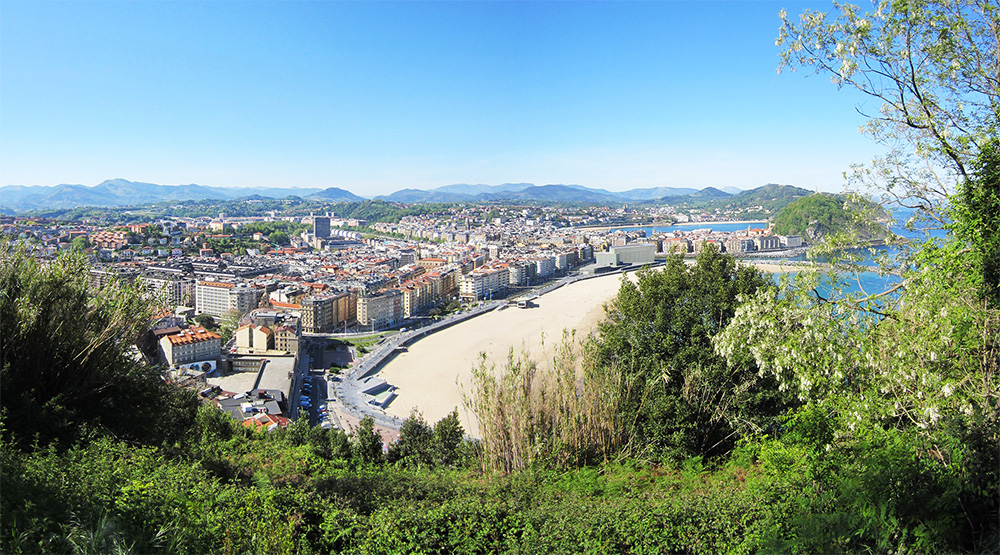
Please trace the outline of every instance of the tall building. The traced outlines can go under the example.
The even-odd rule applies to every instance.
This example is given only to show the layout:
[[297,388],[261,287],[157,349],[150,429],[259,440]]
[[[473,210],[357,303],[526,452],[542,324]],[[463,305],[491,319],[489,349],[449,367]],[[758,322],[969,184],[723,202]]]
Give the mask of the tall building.
[[313,218],[314,227],[313,232],[314,237],[319,238],[326,238],[330,237],[331,229],[331,221],[329,217],[321,216],[317,216]]
[[371,296],[359,298],[357,302],[357,318],[360,325],[369,326],[378,329],[395,325],[404,317],[403,306],[403,295],[398,289],[390,289]]
[[184,276],[152,272],[147,272],[139,277],[140,282],[145,283],[151,295],[162,296],[164,301],[170,306],[192,306],[195,301],[195,279]]
[[301,323],[303,332],[310,333],[325,333],[333,331],[334,323],[334,312],[335,302],[332,297],[325,297],[311,296],[301,300]]
[[510,274],[507,264],[496,267],[489,267],[479,268],[459,278],[459,288],[460,296],[463,300],[476,301],[506,290],[510,283]]

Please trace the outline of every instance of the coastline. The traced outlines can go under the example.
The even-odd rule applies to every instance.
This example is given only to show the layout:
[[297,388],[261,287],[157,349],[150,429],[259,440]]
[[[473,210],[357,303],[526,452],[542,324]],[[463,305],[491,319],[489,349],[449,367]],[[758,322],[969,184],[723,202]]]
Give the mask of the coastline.
[[[513,307],[500,311],[492,311],[424,337],[414,342],[384,365],[378,375],[396,388],[397,397],[385,410],[385,414],[405,420],[413,409],[419,411],[429,424],[433,424],[456,408],[467,435],[478,436],[477,419],[463,406],[462,393],[471,390],[473,368],[480,362],[482,352],[497,366],[504,364],[511,349],[517,355],[525,353],[538,363],[540,371],[545,371],[561,341],[564,329],[573,332],[579,339],[594,331],[604,316],[604,305],[616,296],[623,276],[631,277],[632,273],[607,275],[575,282],[536,297],[534,308],[524,309]],[[739,264],[749,264],[764,272],[775,274],[815,269],[806,263],[786,264],[740,260]]]
[[562,339],[563,330],[575,331],[576,337],[581,338],[593,331],[604,315],[604,304],[617,295],[623,274],[611,274],[565,285],[536,298],[533,307],[524,309],[513,307],[500,311],[492,311],[422,338],[410,345],[381,368],[379,376],[396,387],[397,398],[384,410],[388,415],[407,418],[413,408],[422,413],[428,423],[433,424],[457,408],[462,425],[468,435],[478,436],[478,426],[475,416],[465,409],[462,400],[462,391],[471,391],[473,369],[479,362],[483,352],[497,367],[505,363],[512,348],[515,354],[526,353],[539,364],[539,371],[545,371]]

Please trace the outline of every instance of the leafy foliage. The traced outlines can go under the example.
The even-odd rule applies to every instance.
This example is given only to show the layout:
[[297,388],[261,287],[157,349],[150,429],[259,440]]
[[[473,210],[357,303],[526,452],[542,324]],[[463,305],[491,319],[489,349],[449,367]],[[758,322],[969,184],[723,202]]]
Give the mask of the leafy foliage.
[[958,240],[969,249],[973,258],[971,276],[982,297],[988,300],[993,308],[1000,308],[1000,159],[1000,142],[995,138],[984,145],[979,155],[972,165],[972,177],[963,183],[959,193],[953,200],[954,209],[951,228]]
[[622,368],[624,397],[620,406],[632,450],[637,454],[657,460],[676,461],[695,456],[713,457],[727,453],[741,435],[770,428],[770,420],[784,408],[785,400],[775,390],[773,380],[759,378],[752,362],[736,361],[731,365],[713,352],[710,339],[723,330],[736,311],[739,297],[767,288],[767,282],[756,269],[736,265],[736,260],[710,247],[699,254],[696,264],[688,267],[680,256],[669,257],[665,266],[659,271],[639,270],[637,283],[624,279],[617,297],[607,308],[607,319],[600,324],[597,348],[602,365]]
[[21,251],[2,246],[0,313],[3,360],[0,375],[7,429],[21,441],[70,441],[84,437],[96,427],[123,437],[138,439],[169,437],[172,427],[164,424],[171,419],[184,418],[193,405],[190,396],[165,385],[159,371],[134,358],[131,346],[143,331],[152,307],[134,286],[116,282],[93,293],[88,291],[86,260],[80,255],[63,255],[52,263],[42,264]]
[[855,166],[850,177],[854,184],[875,189],[904,206],[921,210],[917,215],[943,226],[945,214],[934,208],[970,176],[969,163],[991,137],[996,137],[1000,112],[1000,70],[996,26],[1000,9],[993,0],[878,0],[867,13],[854,4],[836,4],[830,13],[807,10],[796,20],[781,12],[782,24],[776,44],[783,47],[781,68],[805,67],[826,75],[839,87],[849,86],[881,102],[878,113],[870,113],[864,131],[887,148],[886,153],[867,166]]

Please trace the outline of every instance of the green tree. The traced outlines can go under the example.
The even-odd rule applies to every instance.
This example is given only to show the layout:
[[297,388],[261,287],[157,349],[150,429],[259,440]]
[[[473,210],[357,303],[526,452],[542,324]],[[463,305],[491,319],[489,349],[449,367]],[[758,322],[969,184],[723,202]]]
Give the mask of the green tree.
[[3,247],[0,251],[0,283],[4,295],[0,296],[0,336],[3,349],[0,385],[4,394],[5,428],[21,440],[38,439],[71,441],[85,433],[104,430],[125,437],[143,441],[169,436],[176,427],[165,425],[169,418],[191,418],[172,411],[190,409],[191,396],[166,385],[159,371],[132,356],[133,343],[145,329],[153,307],[145,301],[139,286],[115,281],[97,291],[89,291],[87,262],[79,255],[64,255],[44,266],[20,250]]
[[289,237],[288,233],[281,231],[275,231],[268,234],[268,239],[272,244],[277,245],[284,245],[289,243]]
[[426,423],[421,414],[414,410],[401,427],[399,439],[391,445],[387,454],[387,460],[391,463],[397,463],[402,466],[419,468],[432,466],[434,459],[433,447],[434,437],[434,430]]
[[997,22],[1000,17],[1000,8],[994,0],[877,0],[869,13],[852,4],[835,4],[832,12],[805,11],[796,21],[783,11],[777,44],[783,49],[780,69],[804,67],[829,76],[838,87],[851,87],[881,102],[878,112],[862,112],[869,116],[865,131],[888,150],[868,166],[855,166],[850,179],[857,186],[872,187],[906,207],[922,209],[916,214],[944,225],[944,214],[938,209],[955,188],[970,177],[970,163],[989,139],[996,136],[1000,115],[1000,58],[997,53]]
[[[873,225],[866,218],[876,212],[872,203],[860,199],[820,193],[795,200],[775,215],[773,229],[774,233],[782,235],[801,235],[811,242],[820,240],[827,236],[840,233],[851,233],[859,239],[864,240],[885,237],[884,227]],[[877,215],[884,218],[884,213]]]
[[243,315],[239,310],[231,309],[225,313],[225,314],[221,319],[218,332],[222,337],[223,344],[227,343],[233,336],[238,327]]
[[374,428],[374,422],[371,417],[367,416],[362,419],[352,435],[352,442],[351,447],[353,460],[358,464],[364,465],[377,464],[382,462],[384,458],[383,451],[383,442],[380,434]]
[[783,397],[775,391],[772,380],[759,378],[753,364],[728,364],[712,350],[711,338],[726,327],[736,310],[740,297],[767,288],[767,281],[756,269],[737,265],[735,259],[710,246],[699,254],[696,264],[688,267],[680,256],[670,256],[662,270],[640,270],[637,283],[624,279],[617,297],[608,306],[606,320],[599,325],[599,353],[604,366],[617,365],[625,375],[623,411],[633,449],[655,460],[679,460],[695,456],[713,457],[727,453],[742,435],[769,427],[771,419],[785,407]]
[[216,326],[215,320],[213,316],[206,313],[195,316],[194,321],[199,325],[207,329],[215,328]]
[[80,236],[74,238],[71,242],[70,250],[75,253],[83,251],[90,247],[89,241],[84,237],[78,237]]
[[[1000,11],[994,1],[876,2],[874,12],[865,14],[851,5],[836,5],[836,15],[805,13],[797,25],[785,18],[778,44],[786,44],[785,63],[812,67],[883,101],[878,115],[871,118],[867,130],[889,150],[869,168],[858,167],[853,175],[953,233],[941,239],[913,243],[894,267],[900,280],[884,291],[852,292],[838,288],[843,282],[835,266],[826,277],[807,272],[784,281],[780,291],[762,290],[740,307],[728,327],[715,340],[717,350],[732,362],[752,357],[759,368],[801,399],[805,406],[790,415],[783,433],[762,442],[757,455],[764,461],[788,460],[792,452],[802,464],[799,473],[816,477],[812,485],[825,501],[809,507],[792,532],[847,551],[995,551],[1000,542],[996,519],[1000,481],[1000,391],[995,384],[1000,365],[999,312],[990,302],[993,283],[985,277],[994,263],[997,215],[996,138],[999,93],[996,27]],[[822,279],[833,288],[821,298],[814,292]]]
[[952,224],[950,228],[961,243],[962,247],[968,249],[972,256],[972,275],[983,297],[995,308],[1000,308],[1000,141],[993,139],[984,145],[979,155],[972,165],[972,175],[962,185],[958,194],[953,199]]
[[465,434],[460,422],[456,409],[435,424],[433,431],[433,448],[436,465],[447,467],[458,465],[461,455],[460,450]]

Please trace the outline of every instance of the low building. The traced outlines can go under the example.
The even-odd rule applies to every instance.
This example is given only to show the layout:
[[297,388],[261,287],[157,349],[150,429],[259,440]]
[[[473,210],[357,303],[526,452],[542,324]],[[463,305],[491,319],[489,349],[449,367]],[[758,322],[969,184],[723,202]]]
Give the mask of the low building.
[[257,326],[250,324],[237,328],[235,334],[235,345],[237,349],[252,351],[266,351],[274,348],[274,332],[268,326]]
[[778,236],[780,243],[783,248],[797,248],[802,246],[803,242],[801,236],[794,235],[790,236]]
[[281,390],[273,389],[257,389],[248,392],[234,395],[226,394],[220,395],[213,399],[214,404],[221,410],[229,414],[232,418],[256,429],[269,431],[279,427],[285,427],[289,422],[287,415],[287,402],[285,394]]
[[274,339],[274,343],[275,349],[292,353],[298,353],[298,333],[295,327],[288,325],[282,325],[275,328]]

